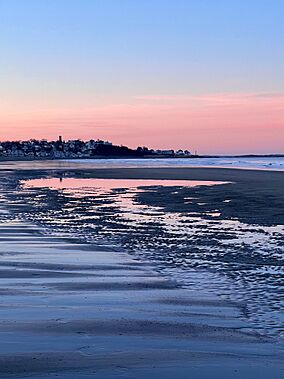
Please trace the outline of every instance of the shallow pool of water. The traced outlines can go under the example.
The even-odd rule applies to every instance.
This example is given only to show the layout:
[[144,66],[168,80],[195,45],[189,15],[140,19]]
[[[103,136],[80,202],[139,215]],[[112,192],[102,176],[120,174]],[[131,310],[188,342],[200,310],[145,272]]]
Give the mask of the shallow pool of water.
[[[206,203],[198,203],[201,209],[193,214],[189,212],[167,212],[161,207],[150,206],[139,201],[139,195],[145,191],[156,193],[162,187],[173,187],[170,193],[175,194],[185,187],[222,185],[227,183],[222,182],[171,180],[131,180],[109,179],[49,178],[22,182],[23,194],[32,206],[32,212],[23,212],[23,217],[40,223],[55,233],[77,236],[91,243],[106,244],[120,246],[143,259],[152,261],[160,272],[170,276],[183,286],[202,292],[206,291],[243,304],[245,317],[249,319],[254,328],[272,335],[279,335],[283,324],[281,288],[283,284],[283,253],[284,225],[268,226],[249,225],[236,220],[226,220],[221,218],[218,208],[210,212],[206,211]],[[184,196],[184,206],[193,200],[190,196]],[[170,195],[167,201],[173,201]],[[227,207],[231,202],[226,200]]]

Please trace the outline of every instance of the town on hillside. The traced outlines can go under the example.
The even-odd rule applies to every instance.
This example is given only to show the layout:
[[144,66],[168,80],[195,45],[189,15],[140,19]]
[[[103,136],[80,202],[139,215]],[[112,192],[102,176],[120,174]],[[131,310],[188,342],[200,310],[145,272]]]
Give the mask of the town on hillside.
[[101,140],[95,140],[83,141],[79,139],[64,141],[60,135],[57,141],[48,141],[44,139],[40,140],[31,139],[27,141],[10,141],[0,142],[0,159],[64,159],[89,158],[112,157],[149,157],[153,158],[158,157],[193,157],[189,150],[157,150],[149,149],[146,147],[139,147],[136,149],[131,149],[125,146],[114,145],[110,142]]

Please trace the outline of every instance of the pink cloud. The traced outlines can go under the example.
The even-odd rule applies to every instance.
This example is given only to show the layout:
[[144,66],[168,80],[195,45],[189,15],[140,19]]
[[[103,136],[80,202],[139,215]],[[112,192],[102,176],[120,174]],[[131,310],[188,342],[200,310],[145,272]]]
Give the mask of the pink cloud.
[[116,143],[124,143],[132,146],[145,145],[157,148],[168,148],[166,147],[196,149],[202,153],[216,153],[283,152],[284,128],[284,95],[276,94],[242,93],[238,94],[211,94],[195,96],[137,96],[122,104],[109,104],[90,108],[32,109],[12,114],[7,113],[0,116],[0,139],[47,138],[56,138],[59,133],[68,138],[104,138],[109,139]]

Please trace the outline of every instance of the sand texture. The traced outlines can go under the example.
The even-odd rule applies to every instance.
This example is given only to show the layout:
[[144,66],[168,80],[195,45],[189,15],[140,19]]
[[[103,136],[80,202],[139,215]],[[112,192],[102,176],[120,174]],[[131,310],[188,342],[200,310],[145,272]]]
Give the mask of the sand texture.
[[[46,228],[37,222],[25,219],[23,215],[33,209],[17,191],[15,184],[19,179],[41,177],[49,173],[43,170],[27,171],[12,170],[1,173],[0,184],[1,197],[0,208],[0,331],[1,335],[0,360],[0,378],[7,378],[139,378],[193,378],[198,379],[221,378],[279,379],[283,377],[283,358],[279,340],[255,329],[245,320],[243,302],[223,300],[209,291],[207,297],[189,286],[185,287],[155,266],[152,261],[115,247],[84,241],[75,236],[46,233]],[[221,201],[230,186],[230,193],[235,202],[229,211],[224,205],[224,219],[234,216],[251,225],[257,220],[260,225],[279,225],[283,220],[283,194],[284,174],[280,173],[213,169],[155,169],[125,170],[119,169],[73,172],[69,175],[92,177],[149,178],[211,180],[219,180],[237,183],[201,190],[200,195],[209,203]],[[162,207],[168,212],[179,211],[183,212],[181,202],[168,202],[169,193],[165,190],[158,199],[146,192],[141,195],[140,202]],[[60,175],[60,170],[54,170],[51,175]]]

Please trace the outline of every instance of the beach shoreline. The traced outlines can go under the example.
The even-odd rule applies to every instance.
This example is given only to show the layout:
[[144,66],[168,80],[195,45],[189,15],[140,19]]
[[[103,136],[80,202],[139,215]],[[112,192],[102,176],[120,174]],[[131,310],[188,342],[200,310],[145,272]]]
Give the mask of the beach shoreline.
[[[249,223],[276,225],[283,221],[280,207],[283,197],[284,174],[279,172],[223,169],[179,168],[147,169],[86,169],[65,167],[49,169],[17,169],[0,172],[2,221],[0,225],[1,283],[0,289],[3,299],[0,309],[0,326],[3,344],[0,355],[0,371],[3,378],[22,378],[26,375],[32,378],[49,378],[58,375],[62,378],[85,378],[97,375],[101,378],[154,377],[162,375],[166,378],[191,376],[204,379],[218,378],[222,375],[232,378],[252,378],[265,379],[272,376],[277,379],[282,376],[281,352],[276,341],[252,330],[241,320],[242,306],[236,302],[222,301],[211,294],[201,299],[199,294],[183,288],[169,278],[156,271],[155,266],[123,251],[109,250],[71,238],[46,233],[36,224],[17,216],[32,209],[20,195],[19,181],[52,176],[63,180],[67,177],[88,178],[204,180],[229,182],[231,184],[186,189],[203,197],[204,202],[223,204],[223,218],[237,217]],[[158,198],[145,191],[140,195],[139,202],[161,207],[169,212],[188,212],[180,202],[169,202],[170,192],[160,189]],[[223,201],[228,194],[240,199],[242,203],[230,204],[231,212]]]
[[9,163],[11,167],[16,165],[19,167],[32,162],[35,167],[40,167],[43,161],[48,166],[72,166],[72,165],[84,168],[110,168],[108,167],[118,168],[173,168],[177,167],[182,168],[215,168],[238,169],[253,170],[276,171],[284,172],[284,156],[260,156],[262,157],[241,156],[231,157],[221,156],[219,157],[201,157],[181,158],[177,157],[173,158],[161,157],[144,157],[140,158],[134,157],[97,157],[92,159],[88,158],[62,158],[48,159],[44,158],[36,159],[33,158],[21,159],[16,158],[12,159],[4,159],[0,157],[0,164],[9,167]]

